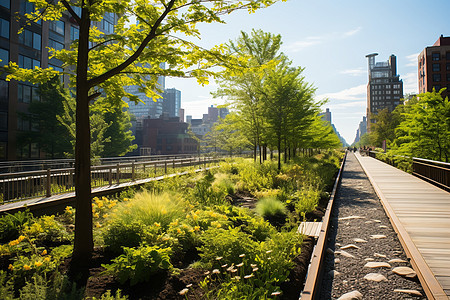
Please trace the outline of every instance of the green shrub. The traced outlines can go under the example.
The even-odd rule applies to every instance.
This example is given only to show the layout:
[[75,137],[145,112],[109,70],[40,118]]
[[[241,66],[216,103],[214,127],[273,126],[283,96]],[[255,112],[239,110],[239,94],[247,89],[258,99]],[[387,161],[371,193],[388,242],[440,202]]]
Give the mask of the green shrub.
[[218,267],[222,265],[228,264],[228,265],[241,263],[242,259],[240,256],[244,255],[250,261],[254,260],[257,254],[259,247],[259,243],[251,239],[249,235],[241,231],[240,228],[231,228],[227,230],[220,228],[210,228],[203,233],[200,238],[203,244],[203,245],[197,249],[200,251],[201,262],[206,266],[211,267]]
[[122,247],[135,247],[139,246],[144,236],[145,229],[145,225],[138,221],[133,221],[129,223],[125,222],[121,220],[117,220],[108,225],[103,235],[103,239],[106,247],[111,251],[115,253],[122,253]]
[[123,247],[125,253],[112,260],[113,264],[102,265],[109,272],[115,275],[120,283],[123,284],[128,281],[132,286],[138,283],[147,282],[150,280],[151,276],[159,272],[171,269],[170,257],[171,249],[167,248],[163,249],[156,246],[141,246],[136,249],[134,248]]
[[221,206],[216,206],[214,209],[220,213],[225,215],[231,223],[231,227],[239,227],[241,231],[250,235],[253,240],[259,241],[263,241],[267,239],[270,235],[276,231],[274,227],[270,223],[266,221],[260,216],[257,215],[252,211],[246,208],[233,206],[227,206],[223,205]]
[[295,209],[295,214],[300,215],[311,212],[315,209],[319,202],[321,193],[319,190],[312,187],[305,187],[295,193],[294,195]]
[[[115,294],[111,294],[111,291],[109,290],[107,290],[107,292],[101,295],[101,296],[98,300],[127,300],[128,298],[129,297],[125,295],[123,296],[121,295],[121,291],[122,290],[118,289]],[[98,299],[94,297],[93,296],[93,300],[97,300]]]
[[50,216],[43,216],[31,223],[24,226],[23,233],[30,238],[33,238],[37,244],[42,245],[51,245],[68,243],[72,240],[72,236],[68,233],[64,225],[55,219],[54,215]]
[[32,213],[31,214],[28,210],[24,211],[20,211],[13,214],[7,214],[0,217],[0,242],[6,242],[15,239],[19,237],[20,232],[25,225],[32,221],[33,217]]
[[0,270],[0,294],[3,300],[13,300],[14,298],[14,288],[12,280],[7,278],[7,272]]
[[213,186],[213,183],[215,179],[211,172],[207,171],[204,177],[197,181],[193,189],[192,190],[191,195],[192,199],[202,206],[208,206],[218,204],[223,204],[228,202],[225,197],[228,193],[228,187],[224,186],[217,185]]

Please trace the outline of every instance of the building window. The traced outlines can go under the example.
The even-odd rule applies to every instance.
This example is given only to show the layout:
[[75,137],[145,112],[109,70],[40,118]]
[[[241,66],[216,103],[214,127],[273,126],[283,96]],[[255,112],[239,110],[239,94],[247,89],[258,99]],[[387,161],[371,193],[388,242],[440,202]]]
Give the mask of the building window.
[[432,71],[435,72],[439,72],[440,70],[440,64],[438,63],[433,63],[432,66]]
[[399,90],[395,90],[394,89],[393,94],[400,94],[400,91]]
[[8,103],[8,91],[9,83],[4,80],[0,80],[0,103]]
[[10,0],[0,0],[0,6],[2,6],[6,8],[10,9]]
[[41,35],[30,31],[25,29],[19,36],[19,43],[29,47],[31,47],[37,50],[41,50]]
[[391,90],[386,90],[386,94],[391,94]]
[[446,52],[446,60],[450,60],[450,52]]
[[433,74],[433,82],[440,82],[441,80],[441,75],[439,74]]
[[52,39],[49,39],[48,44],[49,47],[54,49],[58,51],[62,50],[63,48],[64,50],[64,44],[63,44]]
[[29,103],[33,101],[40,101],[40,98],[37,87],[24,84],[18,84],[18,102],[23,103]]
[[70,35],[70,39],[73,41],[79,39],[79,29],[73,26],[71,26]]
[[446,66],[446,70],[449,71],[450,71],[450,63],[447,63]]
[[33,69],[36,67],[40,67],[40,61],[38,60],[33,59],[29,57],[21,55],[19,55],[19,61],[18,63],[20,68]]
[[9,60],[9,51],[5,49],[0,48],[0,57],[1,61],[0,65],[3,65],[1,66],[8,64]]
[[435,53],[437,52],[433,53],[432,54],[432,60],[435,61],[439,61],[440,59],[440,53]]
[[27,1],[21,1],[20,8],[20,14],[22,14],[23,15],[32,13],[34,10],[34,4]]
[[446,81],[450,81],[450,73],[447,73],[446,76]]
[[50,21],[49,24],[49,28],[53,31],[61,35],[64,35],[65,27],[65,25],[63,21],[55,20],[57,21]]
[[441,85],[433,85],[433,89],[437,92],[439,92],[441,88]]
[[24,119],[20,116],[18,116],[17,121],[17,130],[22,131],[29,131],[30,129],[30,124],[29,120],[25,119]]
[[8,39],[9,39],[10,23],[10,22],[4,19],[0,18],[0,36],[5,38]]

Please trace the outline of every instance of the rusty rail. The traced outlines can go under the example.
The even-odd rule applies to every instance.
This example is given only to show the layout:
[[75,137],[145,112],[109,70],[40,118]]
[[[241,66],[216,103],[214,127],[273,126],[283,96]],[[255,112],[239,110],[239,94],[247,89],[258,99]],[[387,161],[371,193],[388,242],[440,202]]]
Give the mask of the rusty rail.
[[307,277],[305,283],[304,288],[300,296],[300,300],[308,300],[315,299],[319,290],[322,277],[322,266],[325,255],[325,250],[329,231],[331,214],[333,207],[334,201],[341,178],[347,154],[346,152],[341,164],[338,174],[336,178],[330,198],[326,209],[325,214],[322,220],[322,225],[317,243],[313,251]]

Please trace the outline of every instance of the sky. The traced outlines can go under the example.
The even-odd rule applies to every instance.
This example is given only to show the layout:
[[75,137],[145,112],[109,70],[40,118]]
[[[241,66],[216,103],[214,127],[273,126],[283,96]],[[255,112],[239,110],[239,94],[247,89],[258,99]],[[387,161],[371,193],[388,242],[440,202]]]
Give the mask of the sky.
[[[207,47],[237,39],[241,31],[249,32],[253,29],[262,29],[263,31],[281,35],[283,43],[281,49],[295,65],[304,68],[305,80],[317,88],[315,97],[318,101],[327,98],[328,102],[321,109],[329,108],[332,114],[332,122],[350,145],[354,141],[359,123],[366,112],[366,88],[368,80],[367,61],[366,54],[377,53],[376,61],[387,61],[391,54],[397,55],[397,71],[404,85],[404,94],[417,92],[417,56],[425,47],[433,45],[440,35],[450,36],[450,0],[293,0],[288,0],[250,14],[245,11],[235,12],[225,17],[226,24],[203,24],[198,27],[202,34],[198,44]],[[194,79],[166,78],[166,88],[175,88],[181,91],[182,96],[181,105],[185,110],[185,114],[198,118],[207,113],[207,106],[225,103],[226,99],[213,98],[210,93],[216,90],[217,86],[212,82],[206,86],[199,86]]]

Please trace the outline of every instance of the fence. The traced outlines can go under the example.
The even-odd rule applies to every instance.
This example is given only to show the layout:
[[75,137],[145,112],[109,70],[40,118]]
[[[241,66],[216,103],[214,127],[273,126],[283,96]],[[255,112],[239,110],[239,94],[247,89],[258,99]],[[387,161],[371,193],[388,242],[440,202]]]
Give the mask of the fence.
[[[51,169],[35,171],[0,174],[0,203],[4,203],[38,197],[49,197],[52,195],[75,191],[74,182],[74,168],[64,168],[62,169]],[[187,157],[189,158],[168,159],[148,161],[143,161],[94,166],[91,167],[91,181],[92,187],[110,186],[113,185],[145,178],[167,174],[171,169],[199,165],[207,165],[220,160],[219,158],[209,157]]]
[[[396,167],[397,167],[397,163],[395,158],[402,158],[412,160],[411,166],[411,170],[412,174],[427,181],[428,181],[445,190],[450,191],[450,163],[442,162],[413,157],[411,158],[403,156],[397,155],[393,155],[392,158],[386,157],[382,160]],[[375,151],[368,151],[368,155],[375,158],[380,159],[379,155],[385,154]]]

